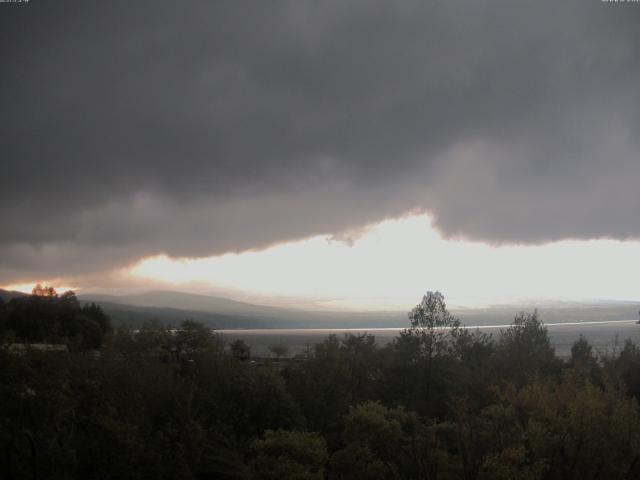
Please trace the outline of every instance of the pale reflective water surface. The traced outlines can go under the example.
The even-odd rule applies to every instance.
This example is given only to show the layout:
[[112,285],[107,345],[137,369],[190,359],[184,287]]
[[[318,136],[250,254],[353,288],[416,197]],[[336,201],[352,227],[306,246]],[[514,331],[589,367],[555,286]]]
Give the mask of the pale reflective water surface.
[[[269,347],[278,344],[287,346],[291,355],[301,352],[310,345],[323,341],[328,335],[333,334],[340,336],[348,333],[361,334],[366,332],[375,336],[378,343],[382,345],[392,341],[403,328],[374,328],[368,329],[350,328],[348,329],[274,329],[218,330],[227,342],[236,339],[243,339],[251,348],[252,357],[270,356]],[[581,334],[589,341],[596,351],[606,353],[611,353],[622,347],[626,339],[631,339],[640,344],[640,327],[635,320],[620,320],[616,321],[558,323],[546,324],[551,342],[556,350],[556,354],[561,357],[569,357],[572,344]],[[488,326],[468,326],[464,328],[476,329],[499,337],[500,329],[505,329],[509,325],[492,325]]]

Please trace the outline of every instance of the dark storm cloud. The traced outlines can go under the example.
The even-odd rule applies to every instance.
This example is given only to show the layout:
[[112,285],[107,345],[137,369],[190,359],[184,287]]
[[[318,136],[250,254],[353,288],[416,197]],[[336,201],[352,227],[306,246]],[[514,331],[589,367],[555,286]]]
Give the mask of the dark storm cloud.
[[0,219],[0,281],[31,278],[35,275],[73,275],[121,265],[149,254],[200,256],[252,248],[320,233],[336,234],[412,210],[430,211],[443,234],[493,242],[541,242],[565,238],[640,237],[639,153],[640,125],[640,5],[592,1],[310,2],[176,2],[172,1],[76,2],[32,2],[0,5]]

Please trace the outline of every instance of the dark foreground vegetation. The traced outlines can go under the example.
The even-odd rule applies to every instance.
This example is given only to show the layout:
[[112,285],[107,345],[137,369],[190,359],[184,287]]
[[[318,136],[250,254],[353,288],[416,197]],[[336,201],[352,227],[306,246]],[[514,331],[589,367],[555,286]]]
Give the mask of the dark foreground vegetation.
[[[0,306],[0,421],[0,478],[87,479],[510,479],[640,479],[640,348],[628,341],[618,353],[598,357],[584,339],[577,339],[568,362],[555,357],[544,326],[535,314],[521,314],[497,338],[463,329],[447,312],[441,294],[430,292],[410,314],[411,326],[388,345],[380,348],[371,335],[331,336],[295,359],[252,362],[248,348],[240,342],[225,347],[220,338],[198,323],[186,321],[175,331],[149,325],[136,332],[121,328],[111,333],[108,319],[97,306],[81,307],[71,293],[58,297],[54,293],[14,299]],[[26,343],[63,343],[66,351],[12,347]]]

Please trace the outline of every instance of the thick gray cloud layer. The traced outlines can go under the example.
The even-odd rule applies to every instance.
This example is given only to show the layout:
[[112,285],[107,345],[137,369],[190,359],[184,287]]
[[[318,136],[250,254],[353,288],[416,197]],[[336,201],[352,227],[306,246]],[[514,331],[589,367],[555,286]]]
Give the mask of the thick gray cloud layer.
[[541,242],[567,238],[640,237],[640,4],[588,1],[350,1],[174,1],[32,2],[0,5],[0,282],[54,275],[74,275],[122,265],[148,254],[200,256],[252,248],[320,233],[338,233],[415,209],[430,212],[443,234],[492,242]]

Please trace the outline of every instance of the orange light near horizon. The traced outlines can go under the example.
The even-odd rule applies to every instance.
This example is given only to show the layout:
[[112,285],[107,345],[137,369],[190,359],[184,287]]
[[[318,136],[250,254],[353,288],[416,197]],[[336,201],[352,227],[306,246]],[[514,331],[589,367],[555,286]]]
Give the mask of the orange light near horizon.
[[59,286],[54,283],[55,282],[39,281],[30,282],[30,283],[12,284],[8,285],[0,286],[0,289],[11,291],[15,291],[23,293],[31,294],[36,285],[39,284],[43,286],[53,286],[58,295],[70,290],[75,291],[79,289],[67,286]]

